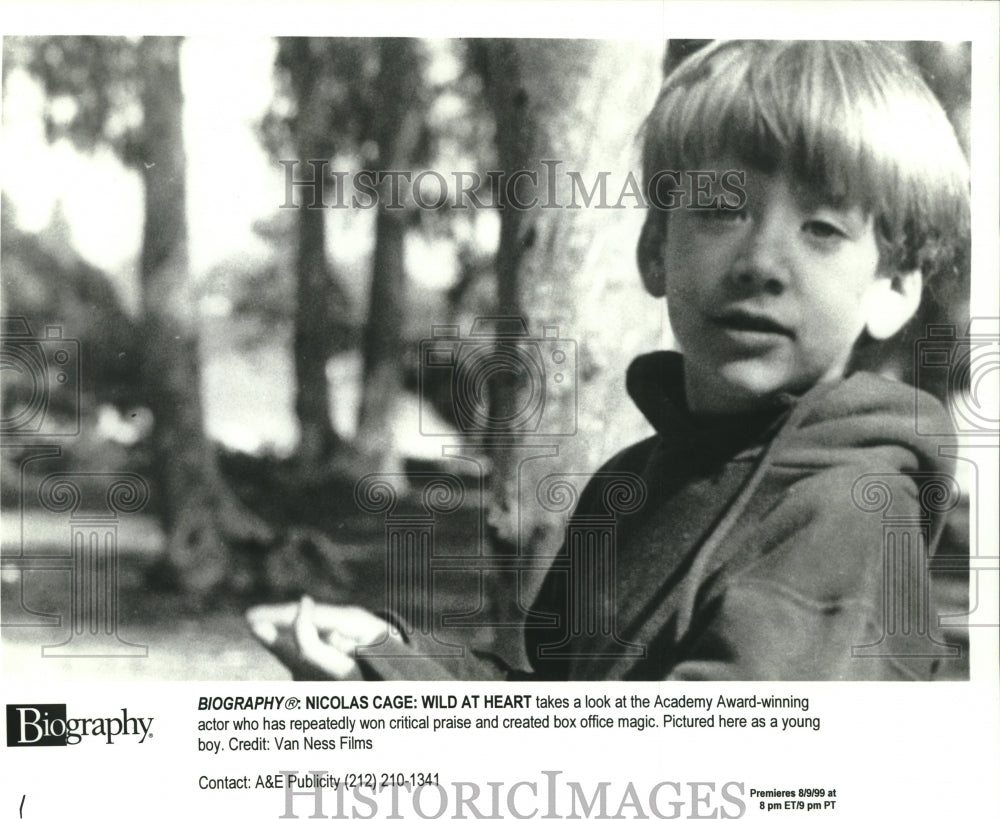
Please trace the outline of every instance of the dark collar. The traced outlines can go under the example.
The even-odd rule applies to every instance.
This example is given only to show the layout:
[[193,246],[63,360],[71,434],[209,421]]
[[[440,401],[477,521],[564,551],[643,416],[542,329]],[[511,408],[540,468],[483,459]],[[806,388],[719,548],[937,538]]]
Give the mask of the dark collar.
[[679,353],[659,351],[642,355],[634,360],[627,370],[626,385],[630,397],[657,432],[671,437],[688,436],[699,445],[730,450],[767,438],[786,416],[796,401],[793,397],[782,397],[766,410],[730,415],[693,414],[687,409],[683,373],[683,358]]

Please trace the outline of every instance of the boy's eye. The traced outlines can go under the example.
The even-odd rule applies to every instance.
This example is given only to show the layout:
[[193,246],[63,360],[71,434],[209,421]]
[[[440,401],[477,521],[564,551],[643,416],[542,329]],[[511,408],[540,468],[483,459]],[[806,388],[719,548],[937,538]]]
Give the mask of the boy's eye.
[[828,221],[816,219],[812,219],[805,222],[802,227],[803,231],[813,237],[819,239],[846,238],[847,234],[841,229]]

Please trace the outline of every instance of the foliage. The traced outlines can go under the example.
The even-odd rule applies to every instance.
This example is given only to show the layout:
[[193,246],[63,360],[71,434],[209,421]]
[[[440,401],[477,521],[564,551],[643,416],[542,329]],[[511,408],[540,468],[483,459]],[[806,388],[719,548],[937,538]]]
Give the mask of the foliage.
[[[80,385],[85,395],[96,403],[112,403],[122,410],[141,402],[140,373],[136,350],[139,339],[136,326],[124,309],[113,286],[104,272],[89,264],[69,248],[53,248],[53,240],[45,234],[34,235],[18,230],[10,214],[11,205],[5,200],[3,204],[2,254],[4,271],[2,291],[5,315],[25,317],[35,335],[43,334],[46,326],[59,326],[66,338],[80,341],[82,362],[86,364],[86,377]],[[57,397],[64,394],[56,390]]]
[[108,146],[128,166],[135,167],[143,160],[138,131],[143,120],[139,98],[137,38],[96,36],[42,36],[38,37],[4,37],[5,74],[11,68],[22,68],[40,82],[45,93],[43,117],[46,136],[50,142],[66,137],[78,150],[89,152],[100,146]]
[[[371,133],[374,114],[373,85],[378,69],[377,54],[370,39],[280,37],[275,66],[277,92],[270,108],[260,123],[259,132],[262,143],[273,158],[282,158],[294,149],[294,135],[302,125],[307,127],[320,152],[317,158],[330,157],[361,143],[366,135]],[[298,110],[294,100],[302,98],[302,84],[311,81],[317,82],[316,103],[309,111]]]

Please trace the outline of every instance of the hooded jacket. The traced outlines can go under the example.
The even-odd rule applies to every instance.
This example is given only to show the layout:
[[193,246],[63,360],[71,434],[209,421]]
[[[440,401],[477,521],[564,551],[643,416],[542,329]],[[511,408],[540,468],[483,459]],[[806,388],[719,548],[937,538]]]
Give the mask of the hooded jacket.
[[[524,630],[531,674],[511,676],[524,679],[763,680],[928,679],[940,661],[957,653],[933,634],[927,562],[940,533],[944,515],[960,498],[949,462],[937,454],[939,440],[918,435],[915,420],[921,412],[939,428],[947,424],[939,402],[912,387],[863,372],[817,386],[799,399],[788,398],[755,415],[696,417],[685,410],[682,356],[660,352],[639,357],[628,370],[627,390],[657,433],[622,451],[597,471],[582,493],[562,546],[531,610],[551,624]],[[460,668],[415,671],[370,665],[365,672],[386,678],[496,676],[467,657]],[[636,510],[621,515],[608,508],[608,485],[624,478],[644,500]]]

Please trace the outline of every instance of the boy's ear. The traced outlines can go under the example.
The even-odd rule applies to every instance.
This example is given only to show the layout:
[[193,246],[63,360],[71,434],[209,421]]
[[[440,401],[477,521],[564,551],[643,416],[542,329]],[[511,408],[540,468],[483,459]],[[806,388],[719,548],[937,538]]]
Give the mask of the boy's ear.
[[923,283],[922,272],[918,269],[909,271],[895,271],[878,274],[867,294],[865,308],[866,328],[869,335],[878,340],[888,339],[901,329],[915,314],[920,303]]
[[666,236],[666,218],[664,214],[651,210],[644,223],[637,247],[637,262],[644,286],[649,294],[658,298],[665,295],[666,287],[666,279],[663,254],[663,246]]

